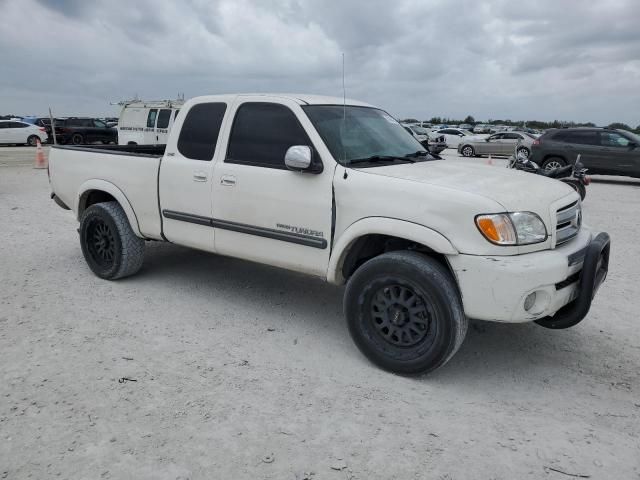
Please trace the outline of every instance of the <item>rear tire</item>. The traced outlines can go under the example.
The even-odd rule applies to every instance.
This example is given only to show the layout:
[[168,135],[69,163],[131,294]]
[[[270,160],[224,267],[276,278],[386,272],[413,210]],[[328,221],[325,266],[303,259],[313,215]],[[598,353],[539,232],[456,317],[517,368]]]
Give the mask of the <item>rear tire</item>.
[[464,157],[473,157],[475,156],[475,152],[472,146],[468,145],[466,145],[462,147],[461,152]]
[[74,145],[82,145],[85,143],[84,138],[81,134],[75,133],[77,134],[73,134],[71,138],[71,143]]
[[466,334],[468,322],[463,310],[460,296],[456,283],[447,269],[434,259],[418,253],[409,251],[397,251],[383,254],[368,261],[355,272],[347,284],[344,299],[344,308],[351,336],[358,347],[367,358],[382,368],[396,373],[410,375],[427,373],[444,365],[455,353],[462,343]]
[[100,278],[111,280],[122,278],[137,273],[143,264],[145,244],[144,240],[135,235],[124,211],[116,201],[93,204],[83,212],[80,223],[80,242],[84,257],[91,270]]
[[28,145],[33,147],[37,146],[37,142],[39,139],[40,138],[36,135],[32,135],[28,137],[27,142]]
[[567,164],[565,160],[559,157],[549,157],[541,164],[542,168],[547,171],[556,169],[565,166]]

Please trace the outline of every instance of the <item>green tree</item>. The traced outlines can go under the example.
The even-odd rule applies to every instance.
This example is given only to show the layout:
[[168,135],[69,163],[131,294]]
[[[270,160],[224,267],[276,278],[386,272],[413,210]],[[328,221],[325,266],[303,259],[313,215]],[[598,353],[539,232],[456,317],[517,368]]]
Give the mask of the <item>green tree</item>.
[[474,117],[470,115],[469,115],[464,119],[463,123],[470,124],[474,124],[476,123]]
[[628,125],[623,123],[617,122],[615,122],[611,124],[606,128],[615,129],[619,129],[629,131],[633,129]]

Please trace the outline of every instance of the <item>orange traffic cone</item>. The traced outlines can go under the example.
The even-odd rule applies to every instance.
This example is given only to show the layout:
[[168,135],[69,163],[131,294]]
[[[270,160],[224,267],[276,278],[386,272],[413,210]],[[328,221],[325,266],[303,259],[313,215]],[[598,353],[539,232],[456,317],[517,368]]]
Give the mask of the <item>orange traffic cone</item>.
[[47,168],[47,160],[45,157],[44,151],[41,144],[40,140],[38,138],[37,142],[36,151],[35,163],[33,168],[38,169],[43,169]]
[[494,165],[494,163],[491,154],[490,156],[489,154],[488,159],[486,163],[489,165]]

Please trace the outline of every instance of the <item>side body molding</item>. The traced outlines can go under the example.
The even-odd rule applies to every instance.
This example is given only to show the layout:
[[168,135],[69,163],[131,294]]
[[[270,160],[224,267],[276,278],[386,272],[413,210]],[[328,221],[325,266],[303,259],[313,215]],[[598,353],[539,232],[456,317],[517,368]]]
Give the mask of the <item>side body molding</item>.
[[438,253],[449,255],[455,255],[459,253],[446,237],[436,231],[419,224],[391,218],[381,217],[367,217],[353,223],[342,232],[335,242],[329,262],[327,274],[327,282],[335,284],[343,284],[345,280],[342,275],[342,266],[352,244],[359,238],[366,235],[375,234],[394,236],[415,242],[426,246]]
[[92,179],[85,182],[80,186],[78,195],[75,200],[75,204],[73,207],[79,222],[81,210],[84,210],[87,194],[90,191],[95,190],[104,191],[114,197],[122,207],[126,214],[129,222],[135,234],[143,239],[146,236],[141,233],[137,218],[133,209],[129,201],[123,192],[112,183],[98,179]]

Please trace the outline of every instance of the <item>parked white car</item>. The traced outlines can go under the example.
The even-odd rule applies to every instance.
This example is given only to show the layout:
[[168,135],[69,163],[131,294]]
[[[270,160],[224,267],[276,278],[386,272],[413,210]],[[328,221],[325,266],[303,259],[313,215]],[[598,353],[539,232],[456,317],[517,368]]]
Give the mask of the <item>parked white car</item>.
[[168,136],[180,109],[185,102],[181,100],[165,100],[161,101],[141,101],[121,102],[122,108],[117,126],[118,132],[118,144],[123,145],[161,145],[166,144]]
[[435,139],[439,137],[444,136],[448,147],[457,149],[459,144],[465,139],[470,138],[476,138],[471,133],[466,130],[455,128],[444,128],[446,129],[437,130],[430,133],[429,136],[431,139]]
[[113,280],[135,274],[144,264],[145,240],[164,241],[316,276],[336,285],[346,284],[343,307],[353,341],[369,359],[385,369],[405,374],[423,373],[443,366],[464,342],[469,318],[512,323],[535,322],[549,329],[568,328],[580,322],[587,314],[598,287],[607,275],[610,237],[582,225],[580,196],[569,186],[554,179],[513,170],[431,158],[418,141],[385,111],[362,102],[312,95],[256,94],[204,96],[186,101],[165,146],[107,146],[95,147],[53,146],[49,156],[52,199],[63,208],[72,209],[80,224],[78,231],[81,248],[89,268],[100,278]]
[[13,120],[0,120],[0,144],[26,144],[32,146],[36,146],[38,138],[42,144],[47,140],[47,134],[45,128],[21,121]]

